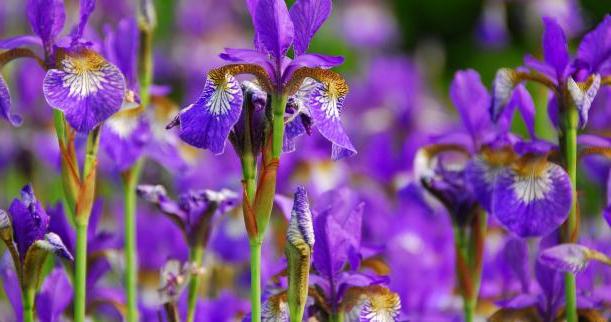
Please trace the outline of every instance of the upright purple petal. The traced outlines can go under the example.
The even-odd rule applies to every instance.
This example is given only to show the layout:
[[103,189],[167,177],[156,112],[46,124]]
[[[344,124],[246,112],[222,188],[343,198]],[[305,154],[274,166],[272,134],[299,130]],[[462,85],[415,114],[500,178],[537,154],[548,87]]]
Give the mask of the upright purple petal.
[[11,108],[11,99],[8,87],[3,77],[0,74],[0,116],[11,123],[13,126],[17,126],[21,125],[22,121],[22,117],[16,114],[12,114],[10,110]]
[[86,49],[78,49],[78,50],[66,53],[60,57],[58,65],[60,69],[52,69],[48,71],[43,84],[43,91],[48,104],[63,111],[69,124],[76,130],[80,132],[88,132],[119,110],[123,102],[125,91],[125,80],[119,69],[106,61],[100,56],[94,52]]
[[601,73],[604,71],[611,72],[611,15],[607,14],[602,22],[592,31],[584,36],[578,48],[576,58],[579,60],[588,64],[590,72],[597,72]]
[[39,240],[44,240],[49,223],[49,217],[38,201],[37,201],[31,186],[27,185],[21,191],[22,200],[14,199],[9,208],[8,211],[11,216],[11,220],[13,227],[13,234],[21,260],[23,261],[28,250],[33,243]]
[[514,91],[514,92],[509,103],[510,106],[516,106],[521,115],[524,122],[531,138],[535,138],[536,136],[534,127],[535,125],[535,106],[532,98],[530,94],[526,89],[524,85],[518,85]]
[[515,75],[515,71],[507,68],[502,68],[497,71],[494,79],[492,89],[493,96],[492,97],[492,102],[490,110],[490,114],[493,121],[496,123],[509,101],[512,96],[513,90],[516,85],[517,78]]
[[332,160],[338,160],[344,157],[352,156],[357,153],[344,129],[340,118],[344,103],[346,94],[331,84],[318,83],[313,80],[307,80],[303,82],[314,82],[316,83],[310,93],[307,103],[314,125],[323,136],[328,140],[333,143]]
[[489,114],[487,113],[491,100],[487,90],[481,82],[479,74],[473,70],[465,70],[456,73],[450,87],[450,96],[460,115],[463,123],[466,129],[472,137],[474,141],[481,136],[490,127],[491,123]]
[[255,28],[256,34],[265,50],[279,61],[284,57],[288,49],[293,42],[294,34],[294,27],[289,14],[286,4],[284,0],[259,0],[257,4],[255,16]]
[[39,294],[36,299],[36,312],[41,322],[59,322],[63,313],[72,301],[73,292],[71,284],[65,272],[60,268],[56,268],[48,275],[42,286]]
[[542,251],[539,255],[538,261],[550,268],[562,272],[569,272],[573,274],[576,274],[583,271],[587,266],[590,259],[588,254],[590,250],[584,246],[576,244],[562,244],[548,248]]
[[492,205],[492,212],[504,227],[513,233],[521,237],[545,236],[560,226],[566,219],[570,209],[572,198],[572,193],[570,180],[566,172],[558,165],[542,160],[533,160],[524,162],[518,161],[518,166],[510,171],[502,173],[497,178],[493,194]]
[[55,38],[62,30],[65,22],[65,12],[63,0],[27,0],[27,13],[30,24],[34,33],[40,37],[47,51],[49,49]]
[[562,28],[554,18],[544,17],[543,22],[545,29],[543,35],[543,48],[545,61],[555,69],[557,79],[562,79],[569,62],[568,43],[564,32]]
[[224,74],[221,79],[215,79],[210,76],[207,79],[202,93],[197,102],[181,111],[179,115],[180,128],[179,135],[182,140],[189,144],[199,148],[207,149],[216,154],[221,154],[224,150],[226,140],[233,127],[238,121],[242,110],[243,94],[239,83],[231,74]]
[[136,67],[138,40],[138,27],[135,19],[122,19],[118,24],[115,30],[108,28],[105,31],[104,52],[109,61],[117,66],[125,76],[129,88],[135,90],[137,84]]
[[295,55],[297,56],[306,52],[310,42],[314,35],[330,15],[332,8],[332,4],[331,0],[298,0],[291,8],[289,13],[294,25],[295,38],[294,45]]
[[80,18],[78,24],[74,28],[71,33],[73,43],[78,41],[81,38],[90,15],[95,9],[96,0],[80,0]]

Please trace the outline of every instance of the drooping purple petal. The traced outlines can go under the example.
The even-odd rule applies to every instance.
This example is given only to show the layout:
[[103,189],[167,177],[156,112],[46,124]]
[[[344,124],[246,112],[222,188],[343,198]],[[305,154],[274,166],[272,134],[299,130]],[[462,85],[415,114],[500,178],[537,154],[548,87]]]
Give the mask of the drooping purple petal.
[[30,24],[34,33],[40,37],[45,47],[45,51],[49,49],[55,38],[62,30],[65,22],[65,13],[63,0],[28,0],[27,5],[27,13]]
[[592,31],[584,36],[578,48],[576,58],[581,61],[586,62],[589,66],[589,71],[602,73],[611,71],[611,15],[607,14],[602,22]]
[[116,169],[122,172],[130,168],[141,156],[150,138],[150,129],[149,124],[142,115],[132,115],[129,110],[120,112],[109,119],[104,125],[100,143],[102,148],[113,162]]
[[11,99],[9,89],[4,79],[0,74],[0,116],[6,120],[14,126],[20,126],[22,123],[22,117],[16,114],[12,114],[10,110],[11,108]]
[[9,256],[5,256],[0,265],[0,278],[2,281],[2,285],[5,291],[6,296],[14,312],[15,321],[19,322],[23,321],[23,312],[22,299],[21,288],[19,278],[17,274],[13,268],[12,264],[9,264]]
[[589,249],[584,246],[576,244],[560,244],[562,245],[553,246],[542,251],[539,255],[538,261],[550,268],[562,272],[569,272],[575,274],[581,272],[586,268],[589,261],[588,253]]
[[323,136],[328,140],[333,143],[333,148],[332,159],[336,160],[353,155],[357,153],[348,136],[343,128],[340,116],[342,111],[345,98],[344,94],[330,91],[332,87],[321,83],[316,83],[309,95],[307,106],[309,109],[314,125]]
[[289,14],[286,4],[284,0],[259,0],[257,4],[255,16],[255,29],[258,40],[266,51],[274,57],[278,62],[282,59],[293,42],[294,34],[294,27]]
[[59,61],[59,69],[52,69],[48,71],[43,84],[43,91],[48,104],[63,111],[69,124],[79,132],[88,132],[119,110],[123,102],[125,91],[125,79],[117,67],[107,62],[100,56],[92,51],[85,49],[81,49],[66,54]]
[[295,55],[298,56],[306,52],[310,42],[314,35],[330,15],[332,8],[332,4],[331,0],[298,0],[290,9],[290,16],[294,25],[295,38],[294,45]]
[[487,112],[490,105],[490,97],[487,90],[481,82],[479,74],[473,70],[465,70],[456,73],[450,87],[450,94],[452,101],[456,107],[461,117],[462,122],[474,141],[489,130],[491,123],[489,114]]
[[285,133],[283,139],[283,153],[289,153],[295,151],[296,147],[296,139],[306,133],[306,129],[303,123],[303,118],[308,116],[300,115],[295,118],[289,122],[285,126]]
[[572,199],[571,184],[567,174],[559,165],[540,160],[524,162],[519,168],[502,173],[497,177],[492,200],[492,212],[505,228],[511,232],[521,237],[545,236],[555,230],[567,218],[570,208]]
[[[483,154],[473,158],[468,162],[464,172],[465,182],[470,191],[484,209],[490,212],[494,187],[497,179],[500,174],[508,170],[504,164],[496,164],[490,161],[487,154]],[[494,151],[490,154],[498,154],[503,152],[501,151],[498,152]]]
[[36,298],[36,312],[41,322],[57,322],[61,321],[61,315],[72,301],[73,292],[71,284],[65,272],[60,268],[56,268],[48,275],[41,288],[40,292]]
[[572,77],[568,77],[567,85],[570,95],[577,108],[579,112],[579,126],[583,129],[587,124],[588,120],[589,110],[596,95],[597,94],[601,84],[601,78],[599,74],[594,74],[592,78],[591,82],[585,83],[583,87],[578,84],[574,81]]
[[13,49],[15,48],[34,45],[35,46],[43,46],[40,38],[35,36],[29,35],[19,35],[21,36],[16,36],[1,40],[0,41],[0,49],[7,50]]
[[80,6],[79,10],[80,18],[78,23],[71,32],[72,42],[75,43],[81,38],[90,15],[95,9],[96,0],[80,0]]
[[231,130],[238,120],[242,110],[243,94],[239,83],[231,74],[226,74],[222,80],[214,80],[210,77],[207,78],[203,91],[197,102],[181,111],[179,115],[180,127],[179,135],[182,140],[189,144],[199,148],[208,149],[215,154],[219,154],[223,153],[227,138]]
[[543,48],[545,61],[554,68],[556,75],[556,79],[562,79],[569,62],[568,44],[563,29],[554,18],[544,17],[543,22],[545,28],[543,35]]
[[38,201],[37,201],[31,186],[27,185],[21,190],[21,200],[15,198],[9,207],[8,211],[11,216],[11,220],[13,227],[13,234],[21,260],[23,261],[28,250],[33,243],[39,240],[43,240],[45,236],[49,223],[49,217]]
[[50,215],[49,231],[56,233],[62,240],[70,252],[75,252],[75,245],[76,237],[74,231],[72,227],[69,223],[64,212],[62,203],[58,203],[53,207],[48,207],[46,212]]

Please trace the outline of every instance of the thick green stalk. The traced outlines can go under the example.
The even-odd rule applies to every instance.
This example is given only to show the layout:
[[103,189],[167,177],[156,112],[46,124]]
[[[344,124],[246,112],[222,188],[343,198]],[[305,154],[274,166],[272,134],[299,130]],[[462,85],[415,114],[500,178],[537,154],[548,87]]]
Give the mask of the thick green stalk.
[[340,313],[332,313],[329,317],[329,321],[332,322],[343,322],[344,320],[344,315]]
[[288,99],[287,95],[279,94],[281,95],[272,95],[272,104],[273,120],[272,129],[273,133],[272,144],[272,158],[279,158],[282,152],[284,132],[285,127],[284,124],[284,117],[286,104]]
[[34,310],[35,294],[36,290],[33,288],[28,288],[24,290],[23,291],[22,297],[23,303],[23,318],[24,322],[34,322]]
[[472,299],[466,299],[463,301],[465,301],[463,305],[464,316],[465,322],[470,322],[474,321],[474,315],[476,303],[476,301]]
[[74,298],[74,322],[84,322],[86,309],[86,285],[87,263],[87,243],[88,225],[95,192],[96,171],[97,163],[97,155],[99,144],[100,127],[97,127],[89,134],[87,143],[85,161],[83,168],[83,172],[81,184],[75,212],[75,220],[77,240],[75,261]]
[[250,241],[250,254],[251,260],[250,264],[251,272],[251,320],[253,322],[261,322],[261,284],[260,279],[261,269],[260,265],[261,257],[261,247],[262,243],[259,241]]
[[[576,178],[577,174],[577,141],[578,111],[574,106],[570,106],[566,114],[565,139],[565,151],[566,169],[571,181],[572,191],[572,204],[568,219],[566,223],[566,228],[565,242],[575,242],[577,238],[577,195],[576,188],[577,182]],[[566,309],[566,318],[567,322],[578,322],[576,303],[576,289],[575,278],[572,273],[565,273],[565,287]]]
[[125,285],[127,297],[127,313],[126,320],[130,322],[138,322],[137,294],[138,272],[137,254],[136,211],[137,206],[136,191],[136,186],[139,180],[143,162],[142,158],[135,163],[134,167],[123,174],[124,198],[124,220],[125,238],[124,253],[126,266],[125,277]]
[[77,221],[76,226],[76,231],[77,239],[76,244],[75,267],[74,294],[74,322],[85,322],[86,302],[86,285],[87,263],[87,243],[88,223],[87,221],[83,222]]
[[[195,312],[200,282],[200,274],[192,274],[190,281],[188,295],[188,305],[187,322],[193,322],[195,317]],[[204,248],[201,244],[191,248],[190,253],[190,262],[196,265],[201,266],[204,252]]]

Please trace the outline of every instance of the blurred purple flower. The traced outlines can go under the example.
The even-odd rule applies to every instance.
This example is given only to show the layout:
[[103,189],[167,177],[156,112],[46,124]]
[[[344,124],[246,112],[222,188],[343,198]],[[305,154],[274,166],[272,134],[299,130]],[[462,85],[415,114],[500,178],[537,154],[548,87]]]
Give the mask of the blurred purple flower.
[[176,224],[182,231],[186,241],[192,246],[200,243],[206,246],[210,236],[213,221],[217,215],[227,212],[235,206],[237,199],[237,195],[232,191],[225,189],[218,192],[210,190],[190,191],[179,196],[179,202],[170,199],[167,194],[163,186],[140,185],[137,190],[139,195],[145,200],[154,204],[158,207],[160,211]]

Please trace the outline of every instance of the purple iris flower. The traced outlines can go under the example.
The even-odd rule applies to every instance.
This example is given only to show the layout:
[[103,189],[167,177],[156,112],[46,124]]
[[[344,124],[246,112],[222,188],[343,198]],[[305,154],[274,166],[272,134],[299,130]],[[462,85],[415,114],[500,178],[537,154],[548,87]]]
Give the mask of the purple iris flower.
[[[307,132],[310,127],[316,127],[325,138],[333,143],[332,155],[333,159],[339,159],[357,153],[341,125],[340,116],[348,88],[341,76],[326,69],[342,64],[344,58],[306,53],[310,41],[331,12],[331,0],[299,0],[288,10],[284,0],[248,0],[247,4],[255,27],[255,50],[247,49],[226,49],[221,58],[237,64],[227,65],[209,72],[201,96],[197,101],[181,111],[177,118],[169,127],[180,125],[179,135],[186,142],[197,147],[207,149],[216,154],[224,152],[225,141],[240,119],[244,97],[239,81],[234,77],[240,74],[253,74],[257,79],[260,90],[269,95],[289,95],[292,106],[287,107],[288,117],[286,117],[287,139],[291,140]],[[291,45],[295,54],[293,59],[286,56]],[[303,124],[290,124],[294,122],[300,122]]]
[[[526,291],[510,299],[498,303],[502,308],[489,318],[492,321],[505,321],[513,316],[516,318],[520,317],[524,319],[530,316],[530,320],[554,321],[559,315],[564,303],[564,284],[562,271],[558,269],[558,261],[555,260],[549,261],[550,254],[558,254],[559,246],[549,248],[547,244],[557,244],[557,234],[551,234],[540,242],[540,248],[539,259],[535,264],[535,275],[538,288],[533,291]],[[517,241],[522,245],[505,252],[512,264],[516,269],[520,270],[523,265],[528,265],[528,256],[524,256],[524,249],[526,245],[524,241]],[[595,303],[590,297],[585,294],[579,293],[577,300],[580,311],[594,307]],[[564,253],[561,257],[565,257],[566,253],[562,250],[559,252]],[[541,256],[549,258],[542,260]],[[590,314],[599,314],[596,312],[590,312]],[[550,263],[554,268],[549,267]],[[562,244],[562,248],[567,248]],[[560,258],[553,255],[551,257]]]
[[526,56],[524,60],[526,66],[514,70],[502,69],[497,72],[494,82],[494,96],[490,109],[492,117],[495,121],[506,106],[516,86],[526,80],[534,80],[547,86],[553,93],[549,106],[550,119],[558,126],[559,125],[558,116],[567,108],[563,96],[568,97],[579,111],[579,127],[584,128],[587,124],[590,107],[602,83],[601,78],[611,73],[611,43],[608,36],[611,31],[611,16],[607,15],[603,21],[592,31],[584,36],[579,46],[575,57],[571,58],[568,49],[568,44],[565,34],[555,18],[542,18],[545,29],[543,35],[543,44],[544,61],[540,61],[531,56]]
[[[446,136],[436,139],[438,143],[421,152],[421,170],[417,171],[429,186],[429,190],[434,192],[450,211],[465,209],[465,203],[476,201],[486,210],[495,216],[507,229],[521,237],[546,235],[555,229],[567,218],[570,207],[572,196],[569,177],[560,166],[547,161],[547,156],[554,146],[550,143],[534,138],[534,105],[527,91],[521,86],[512,92],[506,109],[500,111],[495,125],[485,111],[494,100],[482,84],[478,75],[473,71],[461,71],[456,74],[450,90],[452,99],[460,114],[466,132]],[[533,139],[526,141],[513,135],[508,132],[514,110],[519,110]],[[449,162],[460,170],[447,170],[440,152],[458,152],[469,159],[465,165],[457,164],[455,156],[448,156]],[[438,160],[436,169],[427,169],[432,160]],[[435,178],[439,178],[435,188]]]
[[[36,37],[29,35],[13,37],[0,42],[0,48],[24,53],[21,57],[30,57],[39,61],[48,71],[43,83],[43,92],[48,104],[57,109],[63,111],[69,124],[79,132],[87,132],[118,111],[122,104],[125,93],[125,79],[120,70],[90,48],[92,44],[81,39],[88,20],[95,7],[95,0],[80,0],[80,18],[68,36],[58,40],[59,34],[63,28],[65,20],[63,1],[57,0],[30,0],[27,4],[28,19]],[[20,117],[10,113],[10,98],[4,81],[0,79],[0,100],[1,116],[16,126],[21,122]],[[22,47],[32,45],[43,46],[44,60],[28,49]]]
[[[313,266],[317,272],[310,275],[311,282],[320,288],[331,313],[337,313],[345,293],[351,287],[367,287],[372,285],[388,283],[388,278],[367,272],[359,271],[361,260],[363,258],[361,246],[361,227],[364,210],[364,204],[360,202],[357,196],[347,188],[331,191],[321,196],[318,200],[317,214],[314,218],[314,233],[316,240],[313,250]],[[345,265],[350,263],[350,269],[345,271]]]
[[31,248],[40,248],[54,253],[62,257],[72,260],[72,255],[58,235],[49,231],[49,227],[50,217],[35,197],[33,189],[29,184],[21,189],[21,199],[14,199],[9,208],[8,213],[1,211],[2,228],[12,227],[13,240],[16,247],[18,258],[14,258],[16,266],[22,267],[25,263],[26,257]]
[[[38,317],[41,322],[52,322],[61,321],[63,313],[68,307],[72,301],[73,293],[71,285],[65,271],[60,268],[55,268],[48,275],[42,285],[40,291],[36,297],[36,309]],[[9,300],[15,315],[14,321],[19,322],[23,321],[23,309],[18,277],[15,271],[3,265],[0,269],[0,277]]]
[[21,199],[14,199],[9,208],[8,213],[0,209],[0,237],[5,244],[12,259],[14,265],[19,287],[23,291],[37,291],[42,281],[42,267],[50,252],[71,261],[73,257],[58,234],[49,231],[49,216],[37,200],[30,185],[26,185],[21,191]]
[[167,194],[163,186],[140,185],[138,188],[138,193],[143,199],[156,205],[162,213],[168,216],[181,230],[186,240],[192,247],[199,244],[205,247],[210,236],[213,221],[217,214],[222,214],[227,212],[235,206],[237,199],[237,195],[232,191],[225,189],[218,192],[210,190],[190,191],[180,196],[179,202],[170,199]]

